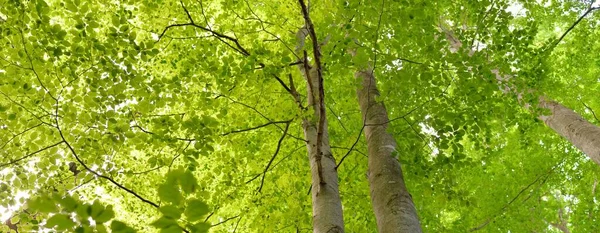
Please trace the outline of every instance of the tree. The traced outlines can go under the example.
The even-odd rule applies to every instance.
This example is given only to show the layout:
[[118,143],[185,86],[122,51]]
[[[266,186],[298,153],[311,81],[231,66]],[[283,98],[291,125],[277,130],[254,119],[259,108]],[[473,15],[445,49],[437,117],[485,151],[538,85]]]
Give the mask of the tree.
[[[560,135],[570,142],[576,147],[582,151],[595,162],[600,165],[600,144],[596,143],[600,138],[600,127],[594,125],[583,118],[577,113],[563,105],[553,100],[549,100],[543,96],[539,96],[538,91],[527,87],[528,83],[525,87],[514,83],[514,76],[501,74],[497,68],[490,71],[494,74],[498,84],[503,93],[515,95],[520,103],[526,108],[534,112],[538,118]],[[588,8],[570,28],[555,41],[552,40],[539,51],[534,51],[534,56],[542,56],[550,51],[561,42],[564,37],[585,17],[590,13],[600,8],[591,4]],[[462,45],[461,41],[454,37],[451,32],[445,30],[447,36],[451,38],[451,50],[458,51]],[[478,48],[471,48],[468,55],[471,56],[477,52]],[[540,113],[532,109],[533,105],[545,111]],[[540,66],[533,69],[538,70]]]
[[[368,169],[368,139],[363,136],[364,121],[355,95],[362,83],[353,76],[372,63],[380,94],[374,104],[385,104],[388,119],[386,133],[396,139],[397,145],[391,165],[402,164],[403,177],[424,232],[464,232],[470,230],[508,232],[545,231],[550,228],[578,232],[598,232],[596,183],[600,168],[569,144],[535,121],[535,117],[499,89],[492,69],[515,74],[520,89],[534,89],[572,109],[590,122],[596,122],[593,111],[600,107],[593,92],[598,88],[595,52],[596,14],[589,14],[557,46],[542,56],[534,55],[547,40],[559,37],[590,5],[581,1],[323,1],[306,1],[306,11],[298,1],[79,1],[11,0],[0,3],[0,201],[2,229],[22,232],[51,228],[55,231],[170,232],[303,232],[342,228],[349,232],[374,232],[379,227],[370,200]],[[487,44],[485,50],[468,57],[468,51],[451,53],[446,28],[468,49],[473,44]],[[322,228],[318,221],[335,223]],[[298,35],[307,36],[302,47]],[[510,13],[520,7],[522,14]]]
[[356,72],[356,77],[362,81],[362,87],[357,90],[357,94],[364,123],[363,126],[367,143],[369,159],[368,176],[369,180],[371,197],[376,218],[379,232],[422,232],[412,197],[406,188],[401,168],[394,154],[397,156],[396,143],[392,135],[386,131],[389,120],[384,104],[376,102],[376,99],[379,95],[372,69]]

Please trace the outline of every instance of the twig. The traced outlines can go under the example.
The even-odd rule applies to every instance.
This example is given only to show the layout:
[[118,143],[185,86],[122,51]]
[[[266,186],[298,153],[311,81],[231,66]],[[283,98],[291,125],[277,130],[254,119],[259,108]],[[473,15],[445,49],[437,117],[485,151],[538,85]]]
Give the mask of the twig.
[[592,111],[593,116],[598,124],[599,122],[600,124],[600,121],[596,115],[593,109],[584,103],[582,101],[582,103],[586,109],[588,109],[591,113]]
[[355,141],[352,145],[348,150],[345,155],[341,158],[339,163],[335,166],[336,171],[345,159],[351,152],[354,148],[360,139],[361,136],[363,131],[364,131],[365,125],[364,123],[363,126],[361,128]]
[[15,160],[10,161],[10,162],[2,164],[0,164],[0,168],[2,168],[10,165],[15,164],[36,154],[41,152],[45,150],[59,145],[63,143],[63,141],[60,141],[56,143],[45,147],[43,148],[28,154],[22,157]]
[[218,223],[211,225],[211,227],[214,227],[225,223],[229,221],[237,218],[241,216],[238,215],[237,216],[231,217],[224,220]]
[[[180,3],[188,18],[190,22],[187,23],[173,24],[166,26],[163,31],[159,36],[159,40],[163,37],[168,30],[173,27],[192,26],[211,33],[213,36],[231,48],[238,52],[244,56],[250,56],[250,53],[239,43],[238,39],[231,37],[221,33],[215,31],[209,28],[198,25],[195,23],[190,13],[185,6],[181,0]],[[227,42],[227,41],[234,42],[235,46]]]
[[574,29],[574,27],[580,23],[588,14],[596,10],[600,9],[600,8],[596,7],[591,7],[591,4],[587,11],[576,20],[561,36],[557,41],[549,46],[546,50],[554,47],[558,45],[566,36],[570,31]]
[[[88,167],[78,155],[74,149],[66,139],[61,129],[58,120],[58,116],[55,119],[56,128],[62,140],[67,146],[69,150],[73,155],[79,164],[83,166],[87,171],[97,176],[107,180],[115,185],[121,189],[133,195],[137,198],[143,202],[151,205],[157,208],[159,207],[159,205],[141,196],[132,190],[125,187],[108,176],[102,175]],[[56,98],[56,107],[55,111],[58,112],[59,106],[59,102]]]
[[267,123],[253,127],[248,128],[244,129],[230,131],[225,133],[221,134],[221,136],[226,136],[230,134],[237,133],[245,132],[258,129],[261,128],[274,124],[282,124],[284,123],[289,125],[289,123],[293,120],[288,120],[284,121],[271,121]]
[[38,127],[42,125],[44,123],[40,123],[36,125],[26,129],[23,131],[14,135],[1,146],[0,145],[0,149],[2,149],[15,138],[25,133],[30,130]]
[[258,192],[260,193],[264,184],[264,179],[265,181],[266,174],[269,168],[278,154],[280,150],[282,142],[284,140],[290,125],[290,123],[287,123],[285,128],[284,132],[279,140],[275,151],[273,155],[269,161],[262,174],[262,177],[260,187],[259,185]]

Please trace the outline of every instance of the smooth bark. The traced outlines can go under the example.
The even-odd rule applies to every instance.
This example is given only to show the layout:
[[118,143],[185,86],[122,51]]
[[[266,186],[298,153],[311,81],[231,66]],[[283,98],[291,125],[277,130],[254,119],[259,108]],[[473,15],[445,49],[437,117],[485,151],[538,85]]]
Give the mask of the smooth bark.
[[582,151],[592,160],[600,166],[600,127],[597,126],[589,122],[572,110],[557,102],[540,98],[539,106],[546,109],[550,110],[551,114],[548,116],[539,116],[538,118],[545,122],[547,126],[553,129],[557,133],[570,142],[576,147]]
[[380,95],[376,87],[375,78],[371,70],[356,72],[355,77],[361,81],[362,85],[357,91],[362,116],[365,126],[364,130],[368,148],[368,178],[373,209],[377,220],[378,231],[382,233],[418,233],[422,231],[415,207],[411,196],[406,187],[400,164],[393,155],[397,147],[396,143],[392,135],[387,130],[389,119],[384,104],[375,100]]
[[[307,85],[307,107],[313,109],[314,116],[304,118],[302,126],[306,142],[311,171],[311,187],[313,215],[313,232],[318,233],[340,233],[344,232],[343,212],[338,185],[338,177],[335,158],[333,157],[329,143],[328,126],[327,119],[324,113],[321,119],[321,106],[319,97],[322,96],[319,91],[321,87],[321,83],[319,79],[317,66],[310,67],[306,51],[304,50],[305,40],[309,33],[308,29],[304,27],[297,32],[297,38],[296,53],[301,54],[304,52],[304,58],[302,62],[297,65],[305,80]],[[290,91],[297,103],[300,103],[300,98],[293,85],[293,80],[290,76]],[[318,130],[319,126],[319,120],[322,120],[322,129],[320,141],[318,140],[319,134]],[[321,141],[321,147],[317,150],[317,142]]]
[[[335,159],[332,155],[329,143],[328,130],[328,124],[325,116],[323,116],[324,124],[321,141],[321,157],[320,161],[318,160],[317,149],[317,125],[320,118],[320,111],[318,111],[318,93],[319,83],[316,78],[316,75],[308,75],[304,74],[308,85],[308,106],[314,110],[314,117],[303,119],[303,129],[311,168],[312,188],[313,231],[317,233],[339,233],[344,232],[343,214],[338,185],[338,178]],[[322,170],[321,173],[324,184],[321,184],[319,176],[319,162]],[[314,74],[314,67],[310,73]]]

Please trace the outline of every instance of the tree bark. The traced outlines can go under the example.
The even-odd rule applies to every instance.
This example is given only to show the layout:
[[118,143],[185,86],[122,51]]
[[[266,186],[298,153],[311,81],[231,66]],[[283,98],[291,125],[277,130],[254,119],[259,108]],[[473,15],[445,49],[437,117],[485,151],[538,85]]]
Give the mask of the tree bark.
[[589,122],[572,110],[557,102],[543,98],[540,98],[539,106],[546,109],[549,109],[552,113],[548,116],[538,116],[543,122],[557,133],[570,142],[576,147],[582,151],[592,160],[600,166],[600,127],[597,126]]
[[365,128],[364,130],[368,148],[368,176],[371,198],[374,211],[377,221],[378,231],[382,233],[418,233],[422,231],[415,207],[411,196],[406,187],[400,164],[393,156],[397,146],[393,136],[387,130],[389,119],[384,104],[375,100],[379,95],[376,85],[375,78],[371,70],[362,71],[356,72],[355,77],[361,81],[362,85],[357,91],[360,107]]
[[[314,233],[340,233],[344,232],[343,214],[338,185],[338,178],[335,159],[332,155],[329,141],[326,116],[323,116],[324,124],[321,141],[321,158],[318,162],[317,147],[317,126],[320,115],[318,97],[319,82],[315,74],[315,68],[312,68],[308,75],[304,72],[303,73],[307,82],[308,102],[308,106],[314,110],[314,117],[303,119],[303,129],[311,168],[312,186],[313,229]],[[319,162],[323,171],[319,174]],[[325,184],[321,183],[319,175],[321,175]]]

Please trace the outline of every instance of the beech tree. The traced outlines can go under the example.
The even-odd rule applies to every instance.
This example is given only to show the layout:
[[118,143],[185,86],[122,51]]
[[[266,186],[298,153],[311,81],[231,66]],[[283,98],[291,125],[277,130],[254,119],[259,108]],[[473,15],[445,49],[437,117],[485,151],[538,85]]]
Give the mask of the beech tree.
[[354,1],[297,0],[155,1],[4,0],[0,2],[0,208],[1,232],[440,232],[600,232],[598,198],[598,109],[598,21],[595,3],[580,0],[554,1],[463,0],[455,1]]

